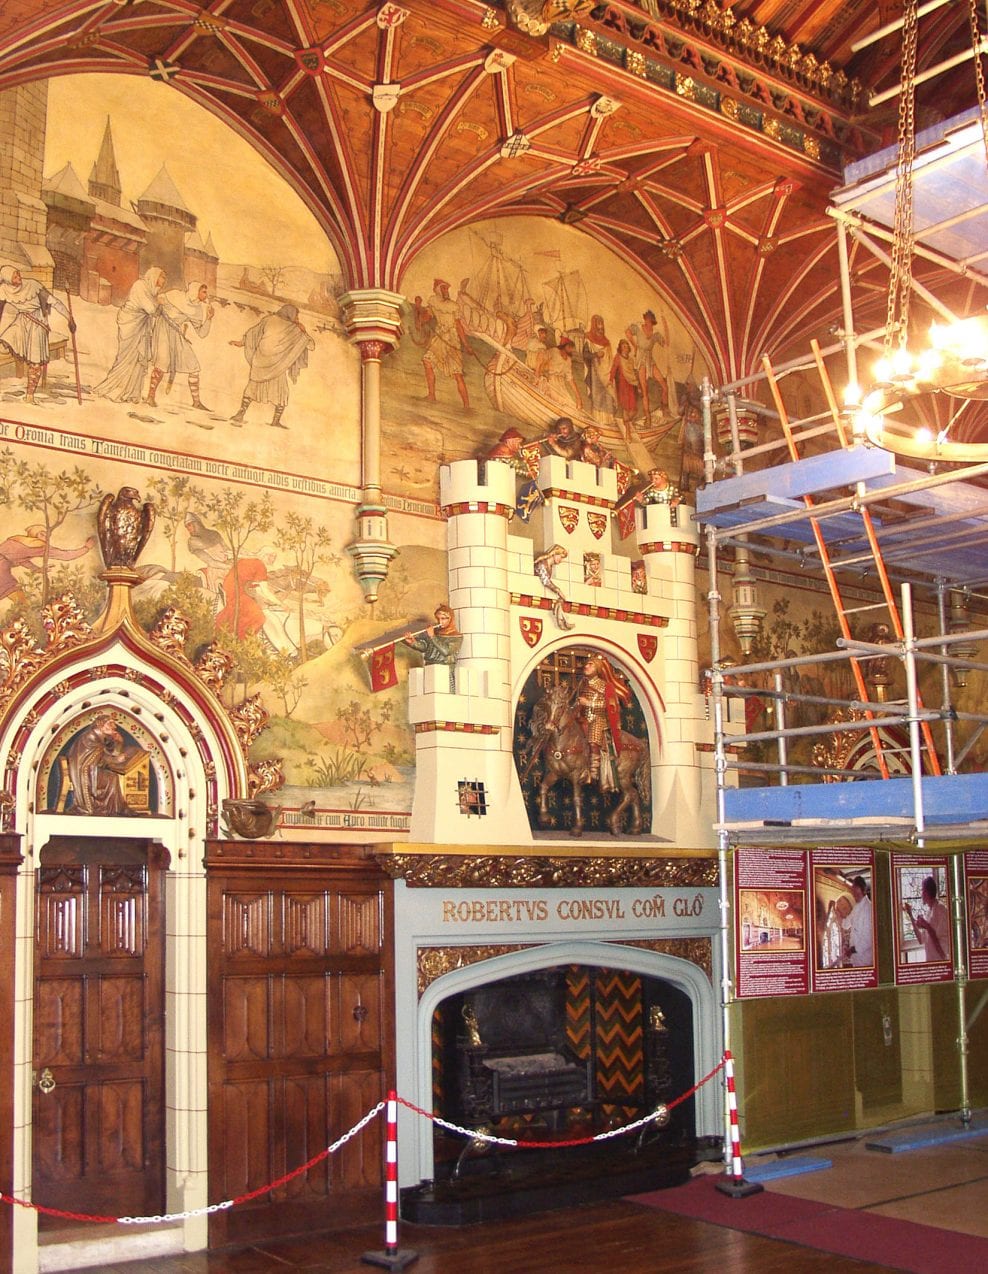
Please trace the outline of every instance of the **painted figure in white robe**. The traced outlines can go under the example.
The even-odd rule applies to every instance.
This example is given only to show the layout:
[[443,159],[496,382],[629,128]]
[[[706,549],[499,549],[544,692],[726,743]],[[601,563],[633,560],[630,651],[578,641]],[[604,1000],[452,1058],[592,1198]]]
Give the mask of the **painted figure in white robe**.
[[297,306],[286,304],[273,314],[268,314],[246,331],[242,340],[229,343],[243,349],[251,371],[238,411],[230,418],[232,424],[241,425],[251,402],[269,403],[275,406],[271,426],[287,428],[281,419],[288,400],[290,383],[295,383],[301,370],[307,366],[309,353],[315,348],[315,342],[299,320]]
[[193,408],[204,411],[208,410],[199,397],[200,363],[189,337],[190,331],[202,340],[208,335],[215,309],[208,302],[208,289],[205,283],[192,282],[184,293],[170,292],[161,298],[159,312],[154,324],[151,379],[147,399],[148,405],[156,406],[155,394],[166,373],[165,392],[169,393],[177,374],[187,375]]
[[152,362],[156,321],[161,311],[161,293],[165,283],[165,273],[160,267],[152,266],[132,286],[127,299],[119,309],[117,317],[118,347],[114,362],[106,376],[93,390],[94,395],[114,401],[138,403],[142,400],[145,377]]

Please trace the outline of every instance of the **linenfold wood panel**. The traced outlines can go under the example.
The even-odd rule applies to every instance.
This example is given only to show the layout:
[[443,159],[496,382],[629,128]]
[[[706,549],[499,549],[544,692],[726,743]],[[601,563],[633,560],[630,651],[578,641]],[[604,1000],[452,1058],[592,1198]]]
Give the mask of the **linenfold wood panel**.
[[[211,846],[208,867],[210,1202],[234,1198],[280,1177],[319,1154],[384,1097],[393,1068],[389,1006],[392,986],[389,886],[371,859],[331,847],[278,846],[284,855],[277,863],[248,842],[228,842]],[[280,1188],[212,1219],[211,1243],[304,1229],[329,1228],[379,1204],[383,1167],[383,1124],[376,1119],[338,1151]]]

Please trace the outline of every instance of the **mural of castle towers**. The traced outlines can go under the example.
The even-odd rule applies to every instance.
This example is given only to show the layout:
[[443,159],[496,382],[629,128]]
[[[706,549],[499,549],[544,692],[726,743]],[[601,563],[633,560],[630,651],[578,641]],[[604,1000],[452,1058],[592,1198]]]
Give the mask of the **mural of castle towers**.
[[166,287],[183,287],[196,282],[205,283],[212,293],[216,289],[218,257],[209,234],[204,242],[198,231],[196,214],[189,210],[164,165],[138,199],[128,207],[114,153],[111,124],[108,117],[100,148],[85,188],[70,162],[45,182],[41,194],[48,211],[47,242],[53,261],[55,286],[98,304],[122,304],[136,279],[154,264],[166,272]]
[[[662,503],[643,504],[635,510],[634,539],[621,543],[614,510],[619,501],[615,471],[550,455],[541,460],[538,484],[545,498],[534,540],[510,533],[518,475],[504,463],[467,460],[444,465],[440,472],[440,503],[447,522],[449,601],[463,638],[453,679],[443,664],[409,670],[409,719],[415,729],[417,780],[410,832],[412,841],[478,844],[525,844],[539,841],[541,831],[523,792],[525,732],[517,709],[538,679],[545,686],[560,669],[571,688],[590,651],[600,652],[631,685],[640,730],[647,738],[651,769],[648,817],[640,835],[654,836],[666,844],[696,848],[709,843],[714,793],[710,723],[698,682],[695,570],[698,536],[690,508]],[[539,556],[557,544],[567,552],[553,564],[552,578],[566,602],[560,609],[536,571]],[[566,816],[555,831],[566,833]]]
[[203,240],[195,213],[189,209],[164,165],[136,200],[129,199],[115,157],[111,125],[108,117],[99,151],[91,166],[88,182],[84,183],[71,162],[46,179],[42,173],[47,115],[47,82],[40,82],[0,92],[0,126],[10,143],[0,154],[0,262],[12,264],[48,285],[101,305],[121,305],[138,277],[153,264],[164,269],[169,289],[200,282],[215,292],[219,259],[209,233]]

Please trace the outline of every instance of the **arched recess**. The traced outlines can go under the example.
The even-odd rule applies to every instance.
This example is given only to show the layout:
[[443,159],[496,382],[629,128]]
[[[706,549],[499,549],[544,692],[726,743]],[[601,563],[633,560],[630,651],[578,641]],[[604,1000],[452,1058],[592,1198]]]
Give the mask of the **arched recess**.
[[[621,944],[595,941],[570,940],[514,951],[452,971],[433,982],[421,996],[416,1012],[413,1086],[415,1102],[423,1109],[432,1110],[432,1024],[434,1011],[446,999],[472,987],[529,972],[569,964],[618,969],[668,981],[689,996],[693,1009],[693,1049],[697,1081],[715,1067],[720,1057],[717,1004],[713,984],[700,967],[681,958]],[[718,1135],[720,1085],[708,1082],[696,1094],[696,1135]],[[428,1180],[434,1176],[432,1139],[423,1130],[421,1119],[408,1128],[414,1145],[416,1180]]]
[[[608,638],[596,636],[592,640],[563,638],[539,648],[538,652],[528,657],[520,668],[512,692],[512,721],[517,722],[520,697],[530,677],[539,666],[569,649],[588,652],[592,649],[606,657],[626,676],[642,710],[645,722],[650,759],[653,797],[651,824],[655,826],[659,812],[654,797],[657,787],[657,779],[662,760],[662,717],[664,706],[662,694],[649,668],[635,658],[631,651]],[[533,834],[537,836],[537,829],[533,828]]]
[[[131,841],[158,846],[170,867],[164,872],[165,916],[165,1202],[169,1212],[201,1207],[207,1203],[205,936],[205,841],[218,833],[222,801],[249,794],[249,774],[239,734],[216,694],[177,653],[161,649],[127,620],[105,635],[96,634],[52,654],[34,651],[36,667],[10,695],[0,725],[0,768],[6,829],[19,836],[23,862],[18,875],[15,982],[24,1006],[14,1025],[13,1191],[20,1198],[32,1198],[32,1073],[36,920],[34,902],[40,853],[47,845],[66,842]],[[52,768],[81,729],[104,715],[117,720],[126,736],[144,739],[162,796],[158,813],[105,815],[59,811]],[[15,1208],[14,1250],[28,1262],[38,1242],[36,1213]],[[178,1251],[206,1246],[206,1219],[195,1217],[162,1237]]]

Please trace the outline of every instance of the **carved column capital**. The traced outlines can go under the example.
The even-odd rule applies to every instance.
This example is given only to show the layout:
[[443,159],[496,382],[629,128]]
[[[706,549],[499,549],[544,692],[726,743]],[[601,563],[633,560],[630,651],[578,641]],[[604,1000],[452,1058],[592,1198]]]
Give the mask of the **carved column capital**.
[[385,354],[389,353],[393,347],[391,343],[378,339],[369,339],[358,337],[360,357],[363,362],[374,361],[379,362]]
[[402,329],[400,306],[404,298],[400,294],[379,288],[351,289],[339,298],[342,318],[348,337],[360,346],[362,359],[378,360],[397,345]]

